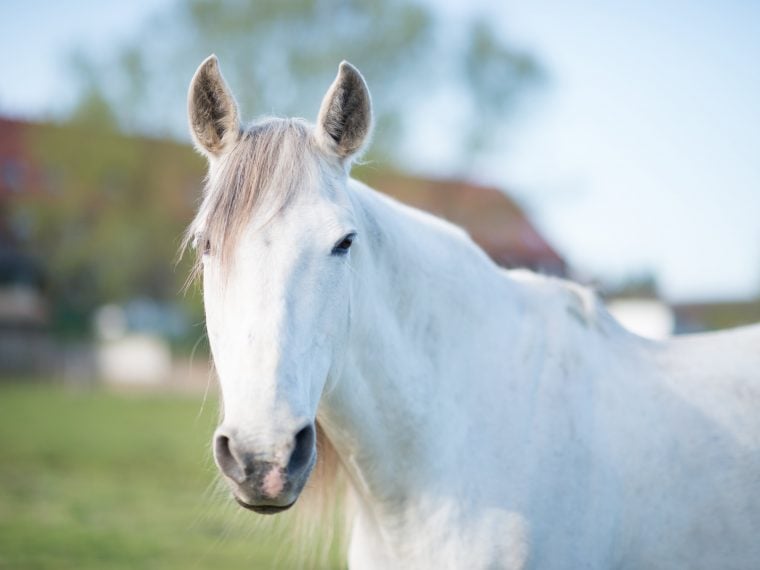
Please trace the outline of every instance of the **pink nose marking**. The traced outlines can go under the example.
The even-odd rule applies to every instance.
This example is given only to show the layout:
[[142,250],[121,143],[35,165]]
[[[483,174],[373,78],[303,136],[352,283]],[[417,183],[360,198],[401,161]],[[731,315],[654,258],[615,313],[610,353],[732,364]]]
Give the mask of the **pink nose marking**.
[[271,498],[277,497],[281,492],[283,490],[284,484],[282,473],[278,467],[273,467],[264,478],[262,484],[262,490],[264,494]]

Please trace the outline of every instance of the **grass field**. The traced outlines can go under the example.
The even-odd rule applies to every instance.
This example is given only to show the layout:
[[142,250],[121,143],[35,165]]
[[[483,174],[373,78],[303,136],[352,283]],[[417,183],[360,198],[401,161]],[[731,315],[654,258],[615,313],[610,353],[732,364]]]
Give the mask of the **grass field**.
[[0,569],[35,569],[221,569],[289,567],[287,553],[296,546],[287,542],[287,534],[276,535],[255,523],[257,516],[234,506],[225,494],[215,491],[215,472],[208,445],[216,418],[216,404],[212,401],[201,411],[201,399],[187,396],[116,394],[97,391],[71,391],[44,385],[5,384],[0,384]]

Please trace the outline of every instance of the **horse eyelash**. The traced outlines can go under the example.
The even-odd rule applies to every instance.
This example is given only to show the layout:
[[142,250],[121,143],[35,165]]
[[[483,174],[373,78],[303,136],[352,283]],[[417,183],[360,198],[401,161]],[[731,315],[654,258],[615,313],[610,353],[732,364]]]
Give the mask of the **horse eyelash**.
[[[352,231],[347,234],[337,242],[333,247],[331,254],[340,256],[345,255],[348,253],[356,238],[357,233]],[[349,242],[347,246],[343,248],[343,244],[347,241]]]
[[204,232],[199,232],[195,234],[192,244],[193,249],[197,252],[201,253],[202,255],[206,255],[210,254],[211,248],[210,241]]

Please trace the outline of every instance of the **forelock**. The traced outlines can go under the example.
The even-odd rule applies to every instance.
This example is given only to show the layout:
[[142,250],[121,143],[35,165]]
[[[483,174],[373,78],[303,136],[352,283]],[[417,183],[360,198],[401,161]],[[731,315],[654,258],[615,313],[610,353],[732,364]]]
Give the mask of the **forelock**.
[[[231,251],[240,235],[254,216],[262,216],[263,222],[285,209],[296,194],[318,174],[319,157],[311,135],[312,126],[300,119],[267,119],[249,127],[235,146],[218,161],[206,181],[203,202],[195,219],[188,229],[183,247],[190,243],[200,233],[211,242],[214,255],[218,256],[223,266],[229,264]],[[195,276],[200,268],[196,264]]]

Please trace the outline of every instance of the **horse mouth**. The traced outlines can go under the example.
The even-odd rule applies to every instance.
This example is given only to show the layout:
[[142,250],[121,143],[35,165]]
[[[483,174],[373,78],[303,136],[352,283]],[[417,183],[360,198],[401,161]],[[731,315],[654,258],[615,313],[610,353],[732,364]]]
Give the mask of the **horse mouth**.
[[253,505],[245,502],[236,496],[234,496],[235,501],[242,507],[248,510],[250,510],[258,514],[263,514],[268,515],[277,514],[287,510],[293,506],[296,501],[284,506],[264,505]]

